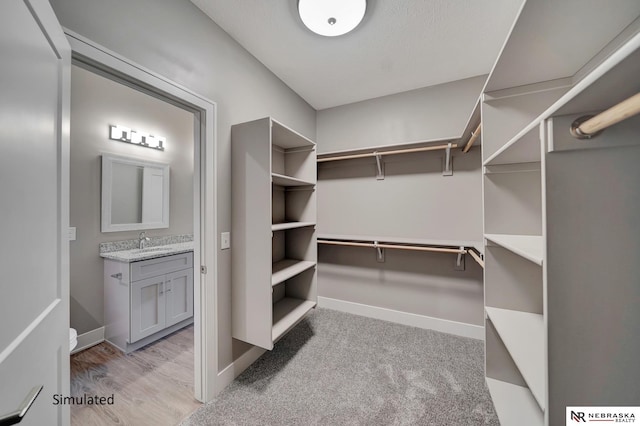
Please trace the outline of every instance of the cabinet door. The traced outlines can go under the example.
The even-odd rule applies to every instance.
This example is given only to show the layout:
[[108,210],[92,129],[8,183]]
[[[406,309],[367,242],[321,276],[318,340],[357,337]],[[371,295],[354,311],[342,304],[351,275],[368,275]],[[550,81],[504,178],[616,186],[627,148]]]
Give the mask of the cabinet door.
[[165,275],[149,278],[131,283],[131,323],[130,344],[159,331],[165,328]]
[[168,327],[181,321],[189,318],[193,316],[193,269],[190,268],[172,273],[166,275],[166,326]]

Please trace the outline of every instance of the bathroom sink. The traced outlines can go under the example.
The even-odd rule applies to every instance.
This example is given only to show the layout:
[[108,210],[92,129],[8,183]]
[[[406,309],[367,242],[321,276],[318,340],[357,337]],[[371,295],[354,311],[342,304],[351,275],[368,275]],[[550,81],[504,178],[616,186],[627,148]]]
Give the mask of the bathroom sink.
[[150,248],[136,249],[130,251],[135,254],[139,253],[143,253],[156,252],[170,251],[170,249],[163,247],[148,247]]

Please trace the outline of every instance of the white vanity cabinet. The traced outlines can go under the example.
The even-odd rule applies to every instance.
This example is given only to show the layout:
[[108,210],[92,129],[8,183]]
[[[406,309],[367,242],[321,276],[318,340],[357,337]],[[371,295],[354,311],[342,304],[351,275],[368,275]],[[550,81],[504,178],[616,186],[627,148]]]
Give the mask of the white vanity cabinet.
[[133,262],[124,262],[105,258],[104,270],[105,274],[104,283],[105,305],[105,340],[127,353],[146,345],[179,329],[193,322],[193,253],[189,252]]

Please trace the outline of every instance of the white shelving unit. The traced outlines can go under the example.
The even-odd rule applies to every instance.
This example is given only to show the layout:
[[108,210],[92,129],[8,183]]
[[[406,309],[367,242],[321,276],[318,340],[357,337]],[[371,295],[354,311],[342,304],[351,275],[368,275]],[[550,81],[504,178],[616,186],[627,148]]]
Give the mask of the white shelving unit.
[[271,350],[276,341],[304,318],[317,302],[316,193],[316,150],[314,142],[270,118],[266,118],[232,126],[232,209],[234,219],[232,225],[232,333],[234,338]]
[[524,4],[484,88],[482,107],[484,183],[486,380],[501,424],[564,425],[566,406],[636,405],[640,389],[640,374],[634,364],[639,347],[640,317],[611,316],[610,312],[631,309],[630,302],[640,297],[637,281],[640,271],[637,262],[624,254],[640,250],[640,231],[635,218],[640,214],[637,184],[640,180],[640,116],[618,124],[591,140],[577,140],[570,135],[569,126],[579,116],[604,110],[640,91],[640,2],[617,0],[611,13],[603,14],[599,6],[575,0],[557,2],[528,0]]

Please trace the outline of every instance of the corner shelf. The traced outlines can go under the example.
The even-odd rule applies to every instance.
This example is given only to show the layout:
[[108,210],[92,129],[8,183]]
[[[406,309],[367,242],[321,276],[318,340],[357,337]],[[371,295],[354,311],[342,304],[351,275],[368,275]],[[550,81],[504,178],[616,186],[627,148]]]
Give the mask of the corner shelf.
[[486,382],[499,420],[502,425],[512,425],[523,424],[526,420],[528,425],[537,426],[542,426],[544,423],[544,416],[532,394],[527,388],[487,377]]
[[304,261],[288,259],[284,259],[272,264],[272,275],[271,282],[272,286],[279,284],[305,271],[306,270],[316,266],[316,262],[312,261]]
[[486,312],[513,359],[539,405],[541,409],[545,410],[545,403],[544,394],[545,390],[544,339],[544,323],[543,316],[539,314],[490,307],[486,307]]
[[497,234],[485,234],[486,239],[536,264],[541,266],[543,262],[543,236],[519,235]]

